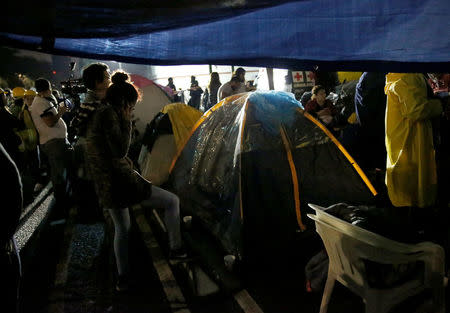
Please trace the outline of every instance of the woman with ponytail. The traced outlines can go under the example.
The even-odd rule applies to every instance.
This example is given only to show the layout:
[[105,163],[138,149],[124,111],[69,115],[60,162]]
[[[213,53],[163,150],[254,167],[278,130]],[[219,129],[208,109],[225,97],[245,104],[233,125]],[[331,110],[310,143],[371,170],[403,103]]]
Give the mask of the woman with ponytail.
[[117,72],[112,75],[112,83],[106,93],[106,104],[101,104],[88,122],[86,136],[86,165],[94,181],[95,188],[101,207],[109,212],[115,227],[114,242],[114,249],[118,272],[118,281],[115,288],[120,292],[128,289],[129,270],[128,255],[128,240],[130,225],[129,207],[138,204],[145,208],[152,207],[165,208],[165,223],[168,230],[171,258],[182,258],[186,256],[183,250],[180,230],[179,199],[175,194],[153,185],[134,170],[132,161],[127,157],[131,139],[132,113],[137,102],[140,98],[139,90],[129,81],[128,73]]

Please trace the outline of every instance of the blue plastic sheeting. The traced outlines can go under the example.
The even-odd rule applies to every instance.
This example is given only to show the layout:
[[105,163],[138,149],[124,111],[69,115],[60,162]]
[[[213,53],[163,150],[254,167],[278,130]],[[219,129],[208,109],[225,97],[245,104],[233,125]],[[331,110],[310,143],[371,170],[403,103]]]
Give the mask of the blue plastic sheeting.
[[174,28],[178,28],[221,19],[249,12],[259,8],[276,5],[294,0],[280,0],[276,1],[264,0],[241,0],[227,1],[205,0],[174,1],[160,0],[107,0],[88,0],[24,0],[22,1],[7,1],[5,13],[0,21],[0,29],[5,32],[24,35],[49,36],[67,38],[115,37],[141,33],[147,33]]
[[450,19],[448,13],[448,0],[425,0],[419,1],[393,0],[315,0],[283,3],[277,6],[258,9],[248,13],[208,23],[144,34],[140,33],[138,22],[135,26],[135,32],[127,36],[104,38],[76,39],[58,38],[54,40],[46,38],[42,44],[36,45],[36,37],[0,33],[0,42],[23,48],[40,49],[52,53],[136,63],[155,64],[219,64],[311,69],[317,66],[323,70],[350,70],[412,72],[417,71],[450,71],[450,38],[447,33],[450,28]]
[[289,128],[292,127],[296,117],[295,111],[299,108],[303,108],[301,104],[297,101],[292,93],[277,91],[269,91],[261,92],[257,91],[250,94],[248,100],[252,105],[254,118],[261,122],[261,126],[268,132],[273,135],[279,134],[281,124]]

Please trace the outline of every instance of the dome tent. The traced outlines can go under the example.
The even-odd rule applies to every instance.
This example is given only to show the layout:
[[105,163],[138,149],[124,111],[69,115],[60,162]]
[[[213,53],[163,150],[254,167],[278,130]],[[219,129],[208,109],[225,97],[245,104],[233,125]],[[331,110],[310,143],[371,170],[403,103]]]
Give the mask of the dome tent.
[[154,184],[159,186],[165,183],[169,175],[169,169],[172,160],[176,154],[177,150],[181,148],[189,136],[192,128],[203,113],[196,109],[183,103],[172,103],[165,105],[152,121],[148,124],[142,141],[142,145],[138,162],[143,176]]
[[136,105],[134,112],[134,116],[136,120],[136,127],[141,135],[144,133],[146,125],[151,122],[151,121],[165,105],[171,103],[171,100],[167,93],[164,91],[163,87],[157,84],[151,80],[139,75],[135,74],[130,74],[130,79],[140,90],[142,94],[142,99]]
[[191,136],[172,164],[171,181],[174,192],[180,197],[183,212],[194,216],[221,244],[224,250],[241,258],[258,253],[257,248],[289,248],[290,239],[307,228],[305,224],[306,206],[307,202],[318,203],[324,206],[339,202],[358,204],[371,202],[376,191],[358,166],[334,137],[316,120],[303,110],[299,102],[294,99],[292,94],[281,92],[257,92],[235,95],[224,99],[203,115],[194,127]]

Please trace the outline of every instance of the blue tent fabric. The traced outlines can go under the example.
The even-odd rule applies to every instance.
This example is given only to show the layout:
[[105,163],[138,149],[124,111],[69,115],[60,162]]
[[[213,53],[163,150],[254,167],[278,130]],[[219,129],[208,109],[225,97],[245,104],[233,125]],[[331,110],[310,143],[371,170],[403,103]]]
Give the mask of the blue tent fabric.
[[[92,31],[92,38],[66,38],[73,33],[68,32],[68,36],[52,38],[44,34],[44,39],[27,34],[21,35],[6,32],[0,33],[0,43],[13,46],[44,51],[52,53],[144,64],[233,64],[238,65],[312,69],[318,67],[323,70],[348,70],[414,72],[423,71],[450,71],[450,38],[447,34],[450,24],[447,0],[424,0],[420,1],[402,0],[332,0],[284,2],[277,6],[256,8],[246,13],[219,18],[202,19],[201,23],[178,27],[167,22],[168,29],[142,32],[141,25],[145,29],[145,21],[126,25],[126,32],[114,28],[117,22],[111,20],[109,27],[119,35],[102,38]],[[101,27],[108,27],[104,20]],[[66,25],[68,29],[75,26]]]
[[302,105],[297,101],[292,93],[277,91],[257,91],[250,94],[248,101],[258,105],[255,105],[253,114],[256,119],[260,121],[263,129],[272,135],[277,135],[280,130],[280,125],[285,125],[288,127],[292,127],[295,121],[295,111],[299,108],[303,109]]

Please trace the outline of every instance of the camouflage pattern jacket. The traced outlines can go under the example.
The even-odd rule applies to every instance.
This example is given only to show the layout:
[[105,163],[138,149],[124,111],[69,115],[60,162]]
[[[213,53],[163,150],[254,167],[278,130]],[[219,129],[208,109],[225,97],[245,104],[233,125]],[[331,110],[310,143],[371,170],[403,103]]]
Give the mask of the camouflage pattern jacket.
[[109,105],[101,104],[98,107],[92,117],[88,122],[86,132],[86,140],[85,157],[86,167],[93,181],[99,201],[101,207],[105,209],[121,209],[140,202],[145,199],[151,197],[151,183],[138,174],[133,167],[133,163],[127,156],[130,145],[131,133],[131,121],[124,119],[117,109]]

